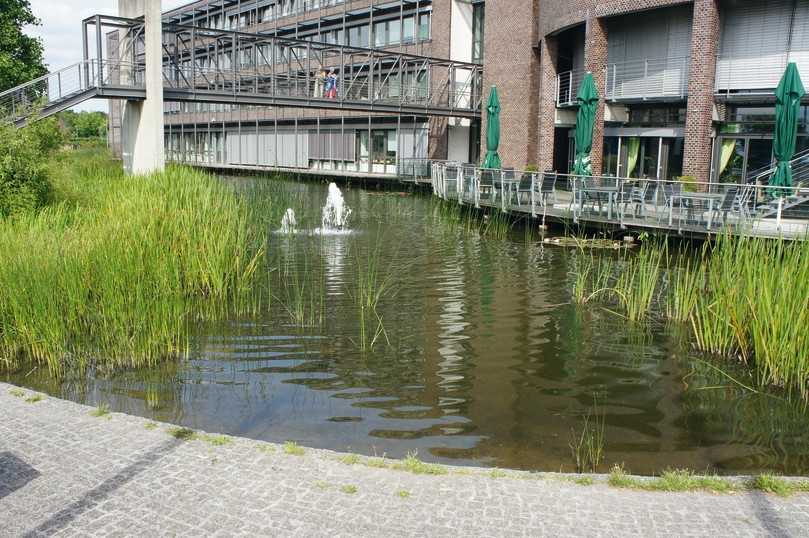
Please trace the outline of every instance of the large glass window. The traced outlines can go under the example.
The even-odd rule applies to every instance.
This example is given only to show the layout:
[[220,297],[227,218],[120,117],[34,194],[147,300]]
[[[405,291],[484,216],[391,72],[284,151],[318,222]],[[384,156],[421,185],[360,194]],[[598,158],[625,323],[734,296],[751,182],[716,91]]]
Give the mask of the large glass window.
[[619,137],[605,137],[604,140],[602,166],[602,174],[606,176],[616,175],[618,174],[619,144]]

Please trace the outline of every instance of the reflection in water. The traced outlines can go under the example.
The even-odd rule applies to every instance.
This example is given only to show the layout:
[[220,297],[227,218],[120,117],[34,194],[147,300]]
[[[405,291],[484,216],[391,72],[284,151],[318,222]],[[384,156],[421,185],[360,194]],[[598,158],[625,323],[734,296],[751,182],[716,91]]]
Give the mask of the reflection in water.
[[[680,326],[628,326],[620,317],[599,307],[570,305],[570,273],[577,251],[525,243],[524,239],[493,240],[435,220],[428,197],[378,196],[365,191],[346,190],[344,202],[357,210],[352,216],[352,234],[323,236],[271,234],[268,247],[274,301],[271,310],[257,319],[197,326],[188,360],[109,376],[91,371],[56,382],[41,370],[28,368],[6,379],[65,398],[200,429],[276,441],[295,440],[306,445],[398,457],[416,449],[423,459],[545,470],[573,470],[568,440],[597,395],[606,419],[606,466],[623,462],[632,472],[657,472],[666,467],[712,468],[720,472],[754,472],[768,468],[792,474],[809,470],[809,448],[805,409],[770,395],[746,392],[712,367],[691,357]],[[357,349],[358,319],[352,296],[357,282],[356,261],[378,246],[383,267],[395,273],[396,294],[382,299],[380,311],[390,342],[369,353]],[[300,328],[291,322],[279,285],[279,259],[298,268],[302,280],[323,288],[324,313],[322,326]],[[298,230],[314,230],[321,224],[321,207],[328,192],[322,185],[292,185],[303,207],[295,207]]]

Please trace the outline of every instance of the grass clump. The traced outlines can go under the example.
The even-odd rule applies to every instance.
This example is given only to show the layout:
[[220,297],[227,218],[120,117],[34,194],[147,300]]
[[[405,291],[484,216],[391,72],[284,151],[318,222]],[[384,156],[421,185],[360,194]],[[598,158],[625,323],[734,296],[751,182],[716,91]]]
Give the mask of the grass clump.
[[360,459],[358,455],[354,454],[349,454],[339,458],[340,463],[347,465],[354,465],[359,463]]
[[292,441],[286,441],[283,446],[283,450],[285,454],[289,455],[298,456],[303,456],[305,453],[305,448],[301,447],[296,443]]
[[448,473],[448,470],[443,466],[424,462],[419,459],[416,452],[409,452],[404,459],[392,466],[393,469],[400,470],[416,474],[440,475],[444,475]]
[[56,199],[47,207],[5,220],[0,227],[0,357],[0,369],[15,370],[25,361],[46,365],[53,375],[62,376],[69,367],[82,368],[90,364],[106,369],[153,366],[168,358],[182,356],[187,349],[189,322],[222,319],[229,313],[250,311],[248,297],[256,267],[264,252],[258,231],[251,225],[251,211],[230,186],[205,173],[182,167],[169,167],[166,172],[130,179],[104,154],[96,151],[66,154],[54,165],[53,180]]
[[152,430],[154,430],[158,428],[158,424],[153,422],[148,422],[144,424],[144,428],[151,431]]
[[809,492],[809,481],[804,480],[798,481],[790,481],[778,476],[770,474],[762,474],[753,478],[748,485],[752,489],[769,493],[784,497],[797,493],[805,493]]
[[596,472],[598,467],[604,459],[605,435],[605,413],[599,410],[597,401],[594,397],[594,404],[584,416],[580,430],[571,429],[570,440],[569,444],[578,474],[586,471]]
[[110,413],[110,409],[108,404],[104,403],[96,408],[90,412],[90,415],[96,417],[107,417]]
[[345,485],[340,488],[340,491],[346,494],[352,495],[357,493],[358,492],[358,488],[354,485]]
[[396,496],[403,499],[407,499],[411,497],[411,493],[409,491],[405,490],[399,490],[396,492]]
[[633,477],[626,473],[622,466],[617,465],[612,468],[608,480],[609,485],[616,488],[635,489],[649,491],[672,492],[705,491],[717,493],[731,493],[739,489],[733,482],[715,475],[698,475],[689,470],[679,469],[672,469],[664,471],[661,476],[644,479]]
[[199,437],[203,441],[213,446],[224,446],[232,444],[233,439],[224,435],[214,435],[206,434]]
[[34,394],[25,399],[25,402],[30,403],[36,403],[41,401],[45,399],[44,398],[43,396],[39,394]]
[[8,391],[9,394],[17,398],[22,398],[25,396],[25,392],[22,390],[18,388],[13,388]]
[[178,440],[185,441],[192,440],[196,438],[197,436],[196,432],[192,429],[184,427],[173,427],[168,430],[168,434]]

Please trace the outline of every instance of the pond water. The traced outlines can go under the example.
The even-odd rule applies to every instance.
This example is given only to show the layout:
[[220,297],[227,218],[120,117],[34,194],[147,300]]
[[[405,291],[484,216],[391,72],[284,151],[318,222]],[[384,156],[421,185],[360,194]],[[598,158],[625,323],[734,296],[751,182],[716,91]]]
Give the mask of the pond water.
[[[777,396],[746,391],[730,378],[744,381],[744,373],[725,364],[704,362],[685,345],[687,327],[655,322],[638,327],[601,305],[571,305],[572,273],[579,253],[574,249],[543,245],[518,226],[506,237],[491,237],[448,220],[428,195],[375,192],[344,187],[345,202],[353,209],[349,233],[314,235],[305,232],[319,227],[328,186],[314,183],[285,183],[273,191],[284,190],[296,215],[298,235],[271,234],[268,247],[272,303],[258,318],[195,326],[188,360],[169,363],[155,369],[53,380],[40,370],[24,371],[4,379],[89,405],[108,404],[111,409],[194,428],[278,442],[292,440],[304,445],[399,458],[414,450],[422,460],[549,471],[575,471],[570,445],[572,432],[580,432],[588,414],[605,417],[605,458],[601,471],[618,462],[634,473],[655,473],[674,466],[732,474],[769,470],[802,475],[809,467],[809,432],[805,408]],[[366,338],[362,337],[357,283],[370,261],[377,260],[380,280],[388,282],[375,314],[366,314]]]

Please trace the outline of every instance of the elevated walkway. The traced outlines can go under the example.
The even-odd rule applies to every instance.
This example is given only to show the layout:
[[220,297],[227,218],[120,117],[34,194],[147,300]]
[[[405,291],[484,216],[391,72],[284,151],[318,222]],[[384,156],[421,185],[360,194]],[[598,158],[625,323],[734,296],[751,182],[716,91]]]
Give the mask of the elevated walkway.
[[[407,115],[480,118],[482,98],[482,66],[379,49],[367,49],[335,44],[169,23],[163,26],[162,61],[164,100],[242,105],[292,107]],[[145,36],[143,20],[96,15],[83,21],[85,60],[0,94],[0,118],[20,126],[36,119],[48,116],[92,98],[139,100],[145,98]],[[332,73],[336,79],[335,91],[327,93],[323,73]],[[88,34],[95,33],[95,58],[90,58]]]

